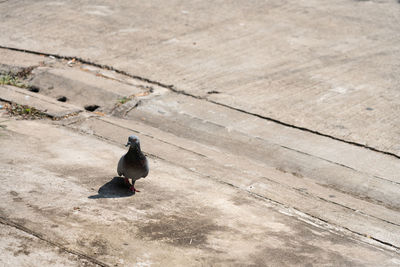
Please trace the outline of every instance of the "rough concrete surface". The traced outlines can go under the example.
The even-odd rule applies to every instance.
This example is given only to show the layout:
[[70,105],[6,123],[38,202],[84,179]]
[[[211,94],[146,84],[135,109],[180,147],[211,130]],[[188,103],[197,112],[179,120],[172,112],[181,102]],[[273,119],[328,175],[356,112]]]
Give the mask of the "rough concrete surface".
[[[244,191],[199,174],[161,159],[151,157],[152,175],[136,184],[143,191],[132,197],[120,178],[115,178],[116,158],[125,151],[118,146],[38,121],[18,121],[12,120],[4,123],[6,130],[2,130],[1,145],[3,153],[1,157],[2,181],[1,219],[20,225],[50,241],[64,246],[73,251],[79,251],[110,265],[124,265],[145,263],[165,266],[215,264],[238,265],[305,265],[309,264],[322,265],[374,265],[389,266],[400,262],[400,258],[396,253],[382,250],[367,244],[354,240],[335,229],[308,222],[307,218],[299,217],[294,213],[248,194]],[[143,142],[142,147],[149,149],[158,143]],[[0,258],[6,262],[10,256],[3,253]],[[8,250],[15,251],[16,247],[8,244]]]
[[[399,86],[400,30],[399,16],[400,6],[397,0],[381,0],[359,1],[355,0],[253,1],[168,1],[94,1],[5,1],[1,3],[0,28],[0,45],[84,58],[98,63],[110,65],[136,75],[169,85],[193,95],[205,97],[215,102],[349,141],[355,142],[400,156]],[[215,91],[219,94],[206,94]]]
[[[399,75],[399,18],[400,4],[395,1],[238,1],[143,2],[120,1],[0,1],[0,185],[2,193],[0,204],[0,265],[9,266],[345,266],[400,266],[400,218]],[[141,193],[132,194],[116,174],[117,161],[126,150],[124,146],[130,133],[137,135],[150,162],[150,175],[135,184]],[[48,115],[42,118],[17,113],[22,111],[10,110],[16,104],[27,105]]]

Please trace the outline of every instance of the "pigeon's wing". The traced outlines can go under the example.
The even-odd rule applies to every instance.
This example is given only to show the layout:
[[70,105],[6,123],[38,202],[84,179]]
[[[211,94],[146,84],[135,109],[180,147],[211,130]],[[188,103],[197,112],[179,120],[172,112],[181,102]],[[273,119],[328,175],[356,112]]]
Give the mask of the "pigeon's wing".
[[124,156],[122,156],[119,161],[118,163],[117,172],[119,176],[125,175],[124,174],[124,166],[123,162],[124,160]]
[[147,158],[146,158],[142,161],[141,162],[141,163],[143,167],[143,172],[142,177],[144,178],[148,175],[149,171],[149,166]]

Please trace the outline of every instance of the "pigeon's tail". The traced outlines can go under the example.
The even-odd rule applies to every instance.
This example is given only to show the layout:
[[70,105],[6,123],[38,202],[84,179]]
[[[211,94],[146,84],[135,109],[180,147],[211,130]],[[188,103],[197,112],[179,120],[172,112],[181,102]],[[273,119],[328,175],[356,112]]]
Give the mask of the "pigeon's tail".
[[122,156],[118,163],[117,172],[119,177],[120,175],[120,178],[123,174],[122,169],[122,161],[123,157]]

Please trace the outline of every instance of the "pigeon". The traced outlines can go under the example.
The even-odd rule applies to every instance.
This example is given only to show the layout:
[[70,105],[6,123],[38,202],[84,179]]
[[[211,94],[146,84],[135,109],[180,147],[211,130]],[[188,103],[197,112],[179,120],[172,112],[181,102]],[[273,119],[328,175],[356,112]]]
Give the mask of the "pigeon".
[[[142,152],[140,146],[140,142],[138,137],[134,135],[130,135],[128,139],[126,146],[130,146],[128,151],[125,155],[120,158],[117,169],[118,176],[125,176],[125,184],[129,185],[129,189],[133,192],[141,192],[134,187],[136,180],[141,179],[139,178],[144,178],[148,175],[149,171],[149,167],[148,162],[145,156]],[[130,184],[129,179],[132,179],[132,185]]]

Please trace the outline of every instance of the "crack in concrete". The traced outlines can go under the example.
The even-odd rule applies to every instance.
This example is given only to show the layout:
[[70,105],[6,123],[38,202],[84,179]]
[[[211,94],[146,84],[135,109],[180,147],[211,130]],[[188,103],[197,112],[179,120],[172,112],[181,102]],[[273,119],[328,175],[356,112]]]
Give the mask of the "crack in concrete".
[[209,99],[205,97],[195,95],[182,90],[177,89],[174,85],[168,85],[161,82],[156,81],[136,75],[131,74],[125,71],[117,69],[111,66],[103,64],[96,63],[82,58],[71,56],[64,56],[56,54],[41,52],[25,49],[4,46],[0,45],[0,49],[5,49],[13,51],[22,52],[31,54],[48,56],[52,56],[59,59],[74,60],[79,62],[85,64],[108,70],[115,71],[115,72],[129,77],[135,79],[162,87],[170,90],[176,93],[188,96],[194,98],[206,101],[233,110],[249,115],[253,116],[282,125],[288,127],[307,132],[317,135],[325,137],[352,145],[360,147],[371,150],[375,152],[380,153],[394,157],[400,160],[400,155],[390,152],[382,150],[360,143],[343,139],[321,132],[292,124],[269,117],[248,111]]
[[123,113],[122,117],[125,118],[129,112],[138,107],[142,103],[141,100],[138,100],[136,104],[128,109]]
[[[317,221],[322,222],[328,226],[329,227],[335,229],[335,228],[341,230],[342,232],[347,231],[358,236],[363,238],[367,237],[373,240],[378,243],[383,247],[387,249],[388,247],[395,250],[397,253],[400,249],[400,247],[397,246],[388,242],[386,242],[377,238],[352,230],[350,228],[343,226],[335,224],[319,217],[313,215],[309,213],[301,211],[293,207],[289,207],[282,203],[273,200],[267,197],[258,194],[253,192],[249,192],[248,190],[244,190],[252,195],[256,196],[259,198],[267,200],[271,202],[279,204],[288,209],[292,209],[296,211],[296,213],[303,214],[304,217],[308,216]],[[367,244],[368,242],[363,241]]]
[[[390,224],[397,226],[400,226],[400,224],[389,221],[385,219],[380,218],[373,215],[368,214],[364,212],[350,207],[340,203],[315,195],[301,189],[290,186],[285,184],[281,184],[272,179],[271,179],[267,177],[261,177],[267,180],[280,186],[285,187],[291,190],[296,191],[303,195],[305,195],[311,198],[315,198],[320,200],[324,202],[330,203],[344,208],[349,210],[363,215],[367,217],[373,218],[384,222]],[[345,192],[341,192],[346,194],[348,194]]]
[[271,121],[284,126],[292,128],[311,133],[317,135],[325,137],[352,145],[360,147],[371,150],[375,152],[380,153],[394,157],[398,159],[400,159],[400,155],[398,155],[394,153],[382,150],[363,144],[343,139],[327,134],[300,126],[295,125],[284,122],[273,118],[264,116],[256,113],[251,112],[238,108],[234,107],[221,103],[212,100],[206,99],[208,101],[217,105],[218,105],[237,111],[250,115],[266,120]]
[[[162,140],[151,135],[146,134],[136,130],[116,124],[113,123],[108,121],[102,120],[101,121],[105,123],[106,123],[131,131],[138,133],[150,138],[155,139],[161,142],[175,147],[191,153],[199,156],[203,158],[207,158],[207,156],[197,152],[187,149],[175,144]],[[92,135],[98,136],[107,140],[109,140],[108,139],[96,134],[94,134]]]
[[343,164],[327,159],[314,155],[308,153],[295,149],[285,146],[277,144],[278,145],[283,148],[302,154],[319,159],[348,169],[359,173],[363,173],[367,175],[370,175],[375,178],[381,180],[385,182],[391,183],[397,186],[399,186],[400,184],[399,182],[394,181],[375,175],[363,172],[359,170]]
[[50,57],[51,56],[58,59],[73,60],[84,64],[89,65],[103,69],[114,71],[119,74],[121,74],[129,77],[132,78],[152,84],[157,85],[161,87],[170,89],[174,86],[172,85],[168,85],[139,76],[131,74],[128,73],[122,70],[120,70],[108,65],[96,63],[85,59],[73,56],[64,56],[56,54],[41,52],[25,49],[16,48],[4,46],[0,45],[0,49],[4,49],[14,51],[32,54],[42,56],[46,56]]
[[0,216],[0,224],[6,225],[14,228],[24,232],[37,238],[45,242],[54,247],[56,247],[65,252],[80,257],[78,258],[83,258],[94,264],[104,267],[109,267],[111,266],[98,260],[88,255],[78,251],[68,248],[65,246],[61,244],[54,241],[52,241],[46,238],[41,234],[36,232],[6,218],[2,216]]

